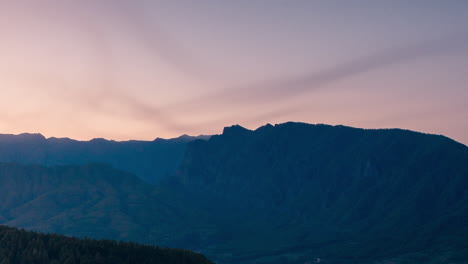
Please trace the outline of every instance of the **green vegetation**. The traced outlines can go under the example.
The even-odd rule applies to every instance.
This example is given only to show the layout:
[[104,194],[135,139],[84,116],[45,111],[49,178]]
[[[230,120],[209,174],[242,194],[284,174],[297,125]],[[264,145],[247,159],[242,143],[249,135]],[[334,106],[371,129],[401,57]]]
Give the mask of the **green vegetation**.
[[312,125],[297,123],[287,123],[274,126],[268,125],[252,131],[237,126],[226,128],[222,135],[211,137],[209,141],[197,140],[188,144],[182,164],[174,175],[155,185],[145,183],[132,174],[101,164],[46,167],[37,165],[0,164],[0,223],[21,228],[76,236],[130,241],[167,247],[191,249],[202,253],[219,264],[294,264],[315,263],[319,257],[322,263],[357,264],[396,263],[468,263],[467,241],[468,229],[468,147],[445,137],[396,129],[382,130],[366,130],[340,126]]
[[51,234],[41,234],[0,226],[0,264],[7,264],[83,264],[87,263],[100,264],[116,264],[125,263],[132,264],[136,263],[143,264],[208,264],[212,263],[202,255],[186,250],[162,248],[147,246],[126,242],[118,242],[107,240],[80,239]]

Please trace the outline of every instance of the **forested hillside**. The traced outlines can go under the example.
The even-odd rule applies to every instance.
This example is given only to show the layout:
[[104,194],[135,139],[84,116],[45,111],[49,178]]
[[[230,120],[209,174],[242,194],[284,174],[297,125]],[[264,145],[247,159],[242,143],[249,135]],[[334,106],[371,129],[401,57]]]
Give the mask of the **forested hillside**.
[[92,264],[163,264],[212,264],[209,260],[202,255],[186,250],[162,248],[142,245],[126,242],[118,242],[107,240],[102,240],[80,239],[51,234],[42,234],[11,228],[4,226],[0,226],[0,264],[83,264],[87,263]]

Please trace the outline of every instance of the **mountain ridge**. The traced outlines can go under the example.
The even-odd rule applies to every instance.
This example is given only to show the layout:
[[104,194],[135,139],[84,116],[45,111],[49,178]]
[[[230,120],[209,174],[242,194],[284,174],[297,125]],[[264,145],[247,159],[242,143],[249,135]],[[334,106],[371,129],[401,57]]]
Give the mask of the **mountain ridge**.
[[343,128],[360,130],[367,131],[396,131],[405,132],[438,137],[442,137],[455,142],[464,146],[468,148],[468,146],[456,140],[442,134],[427,133],[425,132],[408,129],[402,128],[362,128],[339,124],[335,125],[320,123],[314,123],[314,124],[303,122],[290,121],[288,122],[273,124],[268,123],[264,125],[260,126],[255,129],[250,129],[242,126],[238,124],[233,125],[224,127],[222,134],[216,134],[211,136],[219,136],[225,134],[226,130],[229,134],[232,131],[236,131],[253,132],[278,127],[296,125],[312,126],[317,127],[328,127]]
[[[458,227],[460,234],[468,234],[467,228],[462,226],[460,221],[468,221],[467,205],[468,201],[468,147],[444,136],[420,133],[401,129],[367,130],[342,126],[312,125],[301,123],[286,123],[274,126],[267,125],[253,131],[236,126],[225,129],[225,133],[211,137],[208,141],[195,141],[189,144],[178,177],[187,191],[198,190],[211,197],[204,203],[214,203],[209,210],[216,211],[226,226],[238,225],[240,229],[229,233],[233,242],[227,243],[240,252],[249,250],[242,246],[240,234],[245,233],[250,227],[241,223],[250,217],[253,222],[267,221],[273,223],[256,226],[257,231],[250,230],[249,240],[253,243],[264,243],[267,236],[270,243],[285,244],[285,253],[278,254],[276,263],[295,247],[298,238],[306,248],[321,245],[328,245],[330,238],[339,238],[329,246],[322,246],[322,259],[336,258],[341,255],[361,259],[356,263],[366,263],[365,256],[372,251],[375,257],[384,258],[386,254],[401,254],[410,248],[419,251],[418,243],[424,244],[431,235],[440,238],[431,248],[443,247],[442,233],[449,237],[449,245],[462,245],[464,238],[453,229]],[[387,249],[379,239],[393,241],[391,249]],[[341,253],[331,254],[333,246],[340,248]],[[276,235],[265,235],[266,230],[276,230]],[[245,255],[244,262],[254,261],[254,254],[250,259]],[[263,255],[271,257],[273,253],[267,250]],[[308,254],[319,254],[318,249],[312,250]],[[344,246],[352,241],[356,247]],[[400,243],[409,245],[398,250]],[[436,224],[430,221],[431,217],[438,219]],[[411,243],[404,242],[411,237],[415,240]],[[222,208],[230,208],[235,214]],[[344,259],[335,261],[345,263]],[[262,254],[258,249],[256,254]]]
[[152,184],[156,183],[166,176],[174,173],[178,166],[182,158],[187,143],[194,140],[201,139],[206,140],[210,136],[198,136],[194,137],[186,135],[172,139],[157,139],[153,141],[140,141],[136,140],[124,141],[116,141],[97,138],[87,141],[80,141],[67,138],[46,138],[40,134],[34,134],[24,133],[18,135],[4,134],[0,134],[0,162],[17,162],[23,164],[60,165],[76,165],[90,163],[107,163],[119,169],[131,172],[147,182]]
[[36,139],[43,140],[67,140],[77,142],[89,142],[95,140],[101,140],[113,142],[149,142],[157,140],[164,140],[168,141],[177,140],[190,140],[188,141],[199,139],[207,139],[212,135],[203,135],[193,136],[186,134],[181,135],[177,137],[171,138],[162,138],[158,137],[153,140],[141,140],[137,139],[123,140],[117,140],[102,138],[94,138],[87,140],[81,140],[75,139],[68,137],[56,137],[52,136],[50,137],[46,137],[40,133],[36,133],[25,132],[16,134],[6,133],[0,133],[0,141],[7,140],[17,140],[33,139],[38,140]]
[[71,235],[129,240],[147,244],[191,249],[204,254],[217,263],[230,264],[251,264],[314,263],[319,258],[322,263],[356,264],[397,263],[467,263],[468,253],[465,248],[468,229],[468,147],[446,137],[397,129],[361,129],[342,126],[319,125],[291,122],[283,124],[262,126],[255,130],[249,130],[238,125],[225,128],[222,134],[213,136],[206,140],[195,140],[187,143],[180,164],[171,176],[153,185],[144,182],[132,174],[104,164],[49,166],[26,165],[6,163],[0,166],[0,223],[41,231],[49,231]]

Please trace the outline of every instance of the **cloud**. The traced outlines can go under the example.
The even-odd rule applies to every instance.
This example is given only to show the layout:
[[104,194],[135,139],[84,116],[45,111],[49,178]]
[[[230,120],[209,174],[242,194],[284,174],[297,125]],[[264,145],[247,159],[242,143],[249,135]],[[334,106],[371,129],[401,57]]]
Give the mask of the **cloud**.
[[[167,105],[155,105],[139,99],[126,89],[120,89],[114,79],[113,68],[116,62],[108,43],[98,25],[88,22],[85,26],[90,37],[94,42],[97,60],[101,62],[96,70],[99,86],[92,94],[84,95],[84,99],[90,107],[103,110],[103,101],[113,101],[125,106],[128,114],[136,118],[153,122],[158,126],[177,131],[190,130],[194,125],[184,125],[176,121],[177,114],[186,111],[191,113],[195,110],[218,109],[230,109],[234,111],[239,107],[254,106],[264,103],[274,103],[292,99],[325,87],[330,84],[359,75],[367,74],[373,71],[384,69],[393,65],[402,64],[433,57],[458,54],[468,51],[468,33],[454,34],[406,45],[395,47],[361,57],[356,58],[323,71],[284,77],[237,87],[227,87],[217,92],[198,95],[191,99]],[[125,20],[119,25],[125,25],[128,32],[150,50],[152,54],[183,73],[203,81],[210,73],[203,72],[203,65],[192,56],[189,52],[158,25],[156,20],[150,19],[142,6],[136,6],[124,1],[111,2],[118,7],[111,8],[110,3],[105,2],[100,12],[107,9],[118,10],[115,14],[117,18]],[[281,116],[281,109],[274,113]],[[257,119],[262,117],[261,112]]]
[[233,104],[240,105],[279,101],[299,96],[332,83],[356,76],[365,74],[397,64],[409,63],[414,61],[438,56],[451,55],[463,53],[468,51],[468,33],[459,33],[439,38],[384,50],[367,56],[356,58],[355,59],[320,72],[313,72],[305,74],[269,80],[239,87],[232,87],[224,89],[217,93],[205,94],[193,99],[175,104],[165,107],[168,109],[208,104],[214,102],[220,104]]
[[[187,101],[183,101],[173,104],[159,107],[145,103],[135,97],[114,90],[105,95],[109,100],[116,100],[127,106],[136,117],[152,121],[169,129],[179,131],[190,129],[191,125],[183,125],[175,121],[174,112],[189,111],[201,107],[236,107],[248,105],[252,106],[260,103],[281,101],[303,95],[332,83],[356,76],[365,74],[397,64],[409,63],[418,60],[439,56],[458,54],[468,51],[468,34],[462,33],[398,47],[396,47],[355,59],[320,72],[313,72],[306,74],[265,81],[239,87],[231,87],[216,93],[204,94]],[[277,115],[283,115],[292,111],[285,109],[271,112]],[[263,113],[256,117],[252,117],[251,120],[258,120],[262,118]],[[267,112],[266,117],[272,117]]]

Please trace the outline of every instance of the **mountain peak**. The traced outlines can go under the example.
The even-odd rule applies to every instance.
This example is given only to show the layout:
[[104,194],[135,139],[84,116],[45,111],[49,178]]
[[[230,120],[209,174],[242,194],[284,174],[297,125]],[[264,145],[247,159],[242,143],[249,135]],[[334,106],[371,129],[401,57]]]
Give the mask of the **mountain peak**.
[[13,134],[0,134],[0,141],[4,142],[9,141],[42,141],[47,139],[41,134],[39,133],[22,133],[20,134],[15,135]]
[[92,139],[88,142],[101,143],[107,143],[110,141],[104,138],[94,138]]
[[198,139],[207,140],[212,136],[208,135],[205,135],[191,136],[187,134],[184,134],[180,136],[179,137],[167,139],[163,138],[157,138],[153,141],[162,141],[179,142],[188,142],[193,141]]
[[230,135],[244,134],[252,131],[243,127],[239,125],[232,125],[234,126],[226,127],[224,129],[222,134],[225,135],[229,136]]
[[274,128],[274,126],[272,124],[268,123],[267,124],[260,127],[255,130],[256,131],[268,130],[269,129]]

